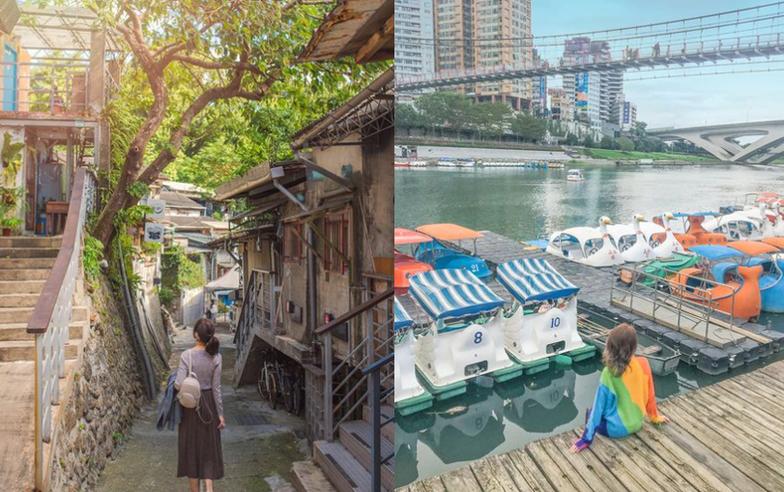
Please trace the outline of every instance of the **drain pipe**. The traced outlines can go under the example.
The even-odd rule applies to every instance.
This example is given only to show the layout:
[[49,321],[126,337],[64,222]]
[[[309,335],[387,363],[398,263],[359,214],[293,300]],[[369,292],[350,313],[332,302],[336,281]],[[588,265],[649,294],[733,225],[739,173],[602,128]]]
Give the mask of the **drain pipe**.
[[[307,222],[306,226],[305,237],[308,243],[307,248],[306,266],[307,268],[307,300],[308,304],[307,315],[307,324],[313,332],[317,327],[317,322],[316,303],[317,299],[316,278],[316,258],[312,248],[315,243],[315,234],[311,224]],[[284,186],[277,181],[285,175],[285,169],[281,166],[271,168],[270,172],[273,179],[273,186],[291,201],[301,208],[305,212],[310,212],[310,209],[295,196]]]

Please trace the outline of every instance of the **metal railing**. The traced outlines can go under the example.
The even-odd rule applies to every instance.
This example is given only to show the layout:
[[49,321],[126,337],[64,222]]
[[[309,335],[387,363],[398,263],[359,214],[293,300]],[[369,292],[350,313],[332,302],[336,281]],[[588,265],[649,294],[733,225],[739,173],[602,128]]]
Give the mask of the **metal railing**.
[[[718,325],[732,332],[736,326],[734,314],[735,308],[735,298],[739,288],[701,277],[689,276],[672,270],[664,269],[666,275],[672,275],[667,278],[641,271],[635,268],[622,268],[632,276],[612,283],[610,297],[612,304],[619,305],[630,311],[637,312],[645,305],[645,316],[656,321],[679,330],[684,329],[695,331],[704,325],[704,341],[709,340],[710,325]],[[674,283],[675,275],[682,275],[687,280],[693,278],[699,281],[702,286],[690,286]],[[717,301],[729,299],[730,303],[729,312],[719,310]],[[727,294],[717,297],[710,291],[718,286],[727,289]]]
[[76,170],[61,246],[51,271],[39,296],[27,327],[27,332],[35,335],[35,483],[37,490],[44,490],[44,444],[52,441],[52,406],[60,404],[59,385],[60,379],[65,377],[65,346],[69,337],[69,326],[71,318],[75,288],[80,274],[80,265],[86,216],[94,209],[96,197],[96,181],[94,175],[84,166]]
[[382,383],[382,374],[388,371],[390,367],[394,367],[394,352],[383,357],[362,370],[362,375],[368,378],[368,385],[370,413],[371,439],[370,447],[371,455],[371,492],[381,492],[381,467],[394,457],[394,451],[386,456],[382,456],[381,441],[381,428],[386,425],[390,425],[394,420],[394,416],[383,422],[381,407],[384,401],[394,393],[394,386],[385,387]]
[[[363,370],[382,358],[394,353],[393,338],[392,299],[394,292],[393,287],[374,297],[366,294],[367,300],[349,312],[316,330],[316,335],[320,337],[323,345],[322,356],[322,367],[324,371],[324,438],[330,441],[334,439],[340,425],[353,417],[362,404],[368,402],[370,390],[368,376]],[[363,331],[361,338],[337,365],[333,365],[334,356],[333,345],[333,330],[358,317]],[[393,370],[386,366],[380,374],[380,383],[385,387],[392,387]]]
[[250,274],[244,294],[242,307],[238,318],[234,341],[236,347],[238,358],[242,357],[249,347],[248,341],[251,340],[253,328],[256,324],[259,311],[254,307],[258,295],[259,283],[257,278],[259,273],[254,270]]

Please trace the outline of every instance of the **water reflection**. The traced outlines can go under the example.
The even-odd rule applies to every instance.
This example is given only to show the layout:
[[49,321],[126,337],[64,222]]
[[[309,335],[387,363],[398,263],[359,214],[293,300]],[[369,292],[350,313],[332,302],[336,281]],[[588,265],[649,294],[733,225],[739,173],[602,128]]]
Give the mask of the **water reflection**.
[[507,402],[504,407],[504,414],[507,419],[528,432],[541,433],[550,433],[560,424],[571,421],[577,416],[578,410],[574,401],[576,375],[572,370],[567,371],[561,368],[554,368],[549,371],[538,374],[520,384],[511,382],[497,388],[498,393],[505,394]]

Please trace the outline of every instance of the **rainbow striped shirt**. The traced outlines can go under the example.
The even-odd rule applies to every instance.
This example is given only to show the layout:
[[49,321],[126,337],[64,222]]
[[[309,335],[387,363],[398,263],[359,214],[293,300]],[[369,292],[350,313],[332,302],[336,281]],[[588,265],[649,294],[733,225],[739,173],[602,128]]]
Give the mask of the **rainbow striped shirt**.
[[624,437],[641,430],[646,414],[654,424],[662,421],[657,411],[652,374],[647,360],[643,357],[633,356],[627,368],[620,377],[613,376],[607,367],[603,369],[593,405],[583,435],[575,444],[580,450],[590,446],[596,432],[612,438]]

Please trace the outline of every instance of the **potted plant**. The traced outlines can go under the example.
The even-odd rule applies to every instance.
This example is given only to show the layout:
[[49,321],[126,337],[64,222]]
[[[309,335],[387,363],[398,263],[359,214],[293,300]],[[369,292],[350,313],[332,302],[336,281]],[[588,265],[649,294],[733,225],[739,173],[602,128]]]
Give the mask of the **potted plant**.
[[11,217],[2,219],[2,236],[9,236],[19,234],[21,228],[22,220],[16,217]]

